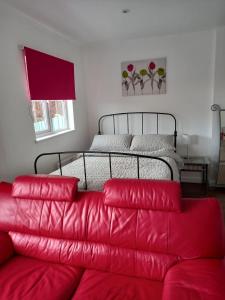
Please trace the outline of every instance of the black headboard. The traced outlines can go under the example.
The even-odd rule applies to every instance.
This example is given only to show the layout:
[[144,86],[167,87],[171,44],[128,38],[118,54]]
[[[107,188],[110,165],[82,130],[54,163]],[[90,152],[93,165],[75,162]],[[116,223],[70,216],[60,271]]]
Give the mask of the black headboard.
[[104,115],[99,118],[98,123],[98,134],[102,134],[102,121],[107,118],[112,118],[113,133],[116,134],[116,123],[115,121],[118,116],[120,116],[124,115],[126,118],[126,131],[129,135],[130,131],[130,120],[129,116],[132,115],[141,115],[141,134],[144,134],[144,115],[155,115],[156,117],[156,133],[159,134],[159,116],[163,116],[168,117],[172,119],[174,123],[174,128],[173,132],[174,138],[174,146],[176,150],[177,140],[177,130],[176,119],[174,115],[170,113],[152,112],[124,112],[120,113],[117,113]]

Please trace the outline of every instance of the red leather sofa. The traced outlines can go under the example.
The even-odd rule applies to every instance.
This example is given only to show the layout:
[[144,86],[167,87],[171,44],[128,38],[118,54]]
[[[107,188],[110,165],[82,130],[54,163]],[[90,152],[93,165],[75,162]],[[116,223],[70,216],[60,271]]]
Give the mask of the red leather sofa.
[[106,182],[103,192],[77,192],[77,179],[64,177],[20,176],[12,184],[0,183],[0,300],[122,300],[225,300],[224,223],[218,202],[214,199],[181,199],[180,185],[174,182],[127,179],[113,179]]

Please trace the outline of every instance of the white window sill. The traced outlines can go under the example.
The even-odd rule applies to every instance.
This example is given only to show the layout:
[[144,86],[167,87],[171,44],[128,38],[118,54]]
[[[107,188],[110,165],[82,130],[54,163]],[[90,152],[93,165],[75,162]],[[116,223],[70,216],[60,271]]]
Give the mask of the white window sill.
[[48,135],[47,135],[40,137],[36,137],[35,141],[36,143],[49,139],[53,138],[57,136],[61,136],[60,135],[75,131],[75,129],[70,129],[66,130],[56,133]]

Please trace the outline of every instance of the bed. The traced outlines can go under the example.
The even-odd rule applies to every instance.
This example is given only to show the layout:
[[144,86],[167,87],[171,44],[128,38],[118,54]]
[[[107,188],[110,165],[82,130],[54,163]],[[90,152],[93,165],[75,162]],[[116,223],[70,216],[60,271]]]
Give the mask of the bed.
[[[44,153],[40,154],[35,160],[35,174],[39,173],[38,166],[39,160],[43,157],[56,156],[58,161],[58,167],[50,174],[57,175],[73,176],[80,178],[79,189],[97,190],[101,190],[104,183],[108,178],[146,178],[174,180],[179,181],[179,167],[182,166],[182,160],[176,152],[176,140],[177,136],[176,125],[176,118],[171,113],[149,112],[127,112],[125,113],[118,113],[101,116],[98,122],[98,134],[94,136],[91,147],[86,151],[73,151]],[[68,155],[72,157],[69,162],[62,158]]]

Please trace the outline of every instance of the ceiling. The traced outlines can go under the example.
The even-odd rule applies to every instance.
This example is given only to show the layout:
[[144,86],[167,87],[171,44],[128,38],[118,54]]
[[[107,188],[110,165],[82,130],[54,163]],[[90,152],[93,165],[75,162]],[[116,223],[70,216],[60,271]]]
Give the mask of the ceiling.
[[[163,35],[211,29],[225,24],[225,0],[2,0],[12,5],[26,14],[35,19],[78,41],[85,43],[108,40],[121,39],[136,38],[148,36]],[[130,13],[126,14],[120,12],[125,8],[130,9]]]

